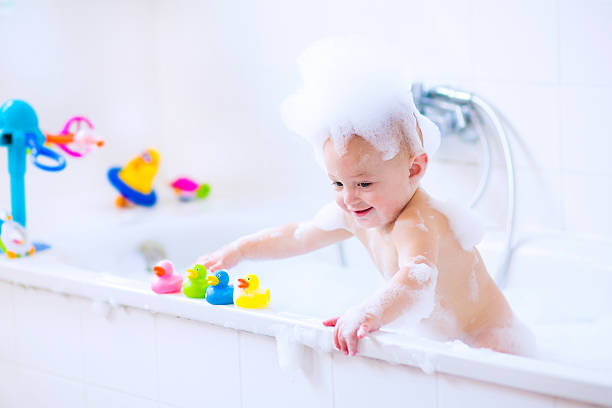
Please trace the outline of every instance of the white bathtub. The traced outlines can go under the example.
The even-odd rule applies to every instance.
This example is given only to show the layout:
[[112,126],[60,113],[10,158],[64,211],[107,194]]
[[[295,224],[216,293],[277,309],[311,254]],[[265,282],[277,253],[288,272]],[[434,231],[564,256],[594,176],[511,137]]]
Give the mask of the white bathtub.
[[[605,255],[610,245],[547,237],[524,244],[515,253],[507,295],[520,317],[534,328],[542,349],[538,360],[467,348],[458,342],[444,343],[382,330],[361,340],[359,356],[350,358],[332,350],[331,331],[319,322],[364,297],[381,281],[353,242],[345,245],[352,268],[339,268],[335,246],[307,256],[282,261],[247,263],[232,271],[233,275],[254,271],[273,294],[270,309],[253,311],[227,306],[215,306],[179,295],[157,295],[150,291],[136,248],[145,239],[161,242],[178,268],[186,267],[196,256],[242,234],[272,224],[279,212],[249,209],[249,213],[190,204],[152,211],[138,209],[118,215],[106,214],[71,232],[49,229],[43,232],[55,248],[19,260],[0,259],[0,407],[170,407],[221,406],[228,407],[348,407],[376,405],[423,407],[482,406],[511,407],[577,407],[591,404],[612,405],[612,351],[605,346],[612,344],[610,319],[612,315],[612,269]],[[494,262],[497,247],[493,238],[480,246],[487,262]],[[337,289],[337,283],[353,279],[361,284]],[[578,271],[580,279],[572,281]]]

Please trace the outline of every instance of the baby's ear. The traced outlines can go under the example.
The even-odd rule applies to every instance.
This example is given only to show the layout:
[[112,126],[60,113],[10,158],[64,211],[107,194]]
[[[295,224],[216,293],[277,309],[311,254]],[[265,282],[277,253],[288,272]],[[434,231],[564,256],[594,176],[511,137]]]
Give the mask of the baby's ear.
[[428,162],[428,158],[427,154],[423,152],[415,157],[412,164],[410,168],[410,178],[417,177],[419,180],[423,176],[427,167]]

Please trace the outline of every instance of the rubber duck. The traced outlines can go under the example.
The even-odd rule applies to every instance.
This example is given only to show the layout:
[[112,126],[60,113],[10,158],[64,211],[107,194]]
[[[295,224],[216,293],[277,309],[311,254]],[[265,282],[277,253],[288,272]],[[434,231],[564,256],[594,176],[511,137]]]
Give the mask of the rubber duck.
[[172,181],[171,186],[175,193],[181,201],[190,201],[195,198],[202,199],[208,196],[210,192],[210,187],[207,183],[199,184],[191,179],[186,177],[182,177]]
[[150,148],[141,154],[129,161],[127,165],[123,168],[116,167],[112,168],[108,171],[108,178],[112,185],[117,189],[120,194],[115,203],[118,207],[123,208],[135,204],[145,206],[153,206],[156,202],[157,198],[153,186],[153,181],[158,169],[160,159],[160,155],[157,150]]
[[267,306],[270,300],[270,293],[269,289],[259,289],[259,280],[257,276],[251,273],[244,278],[237,279],[237,285],[240,290],[238,291],[234,291],[234,303],[238,306],[244,308],[263,308]]
[[11,215],[7,214],[0,218],[0,250],[6,253],[8,258],[18,258],[22,256],[30,255],[35,252],[35,248],[29,240],[25,228],[15,221],[13,219]]
[[194,298],[205,298],[206,292],[208,286],[208,282],[206,274],[207,270],[203,265],[197,264],[191,268],[187,270],[187,279],[183,285],[183,292],[187,297]]
[[222,270],[213,275],[208,276],[208,283],[209,285],[206,291],[206,301],[214,305],[219,305],[234,304],[233,297],[234,288],[232,284],[228,285],[229,281],[229,276],[227,272]]
[[180,292],[183,281],[183,277],[179,274],[175,274],[173,263],[169,260],[162,260],[153,267],[154,274],[151,279],[151,287],[154,292],[159,294],[178,293]]

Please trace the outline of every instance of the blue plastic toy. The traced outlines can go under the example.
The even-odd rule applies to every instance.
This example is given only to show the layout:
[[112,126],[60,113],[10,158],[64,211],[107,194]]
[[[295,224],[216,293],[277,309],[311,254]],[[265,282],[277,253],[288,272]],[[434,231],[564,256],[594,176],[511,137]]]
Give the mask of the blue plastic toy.
[[129,161],[127,165],[122,168],[116,167],[111,168],[108,172],[108,178],[110,182],[117,190],[120,194],[116,201],[116,206],[120,208],[124,208],[132,204],[150,207],[156,203],[157,198],[153,186],[153,181],[158,169],[160,158],[159,152],[155,149],[149,148],[138,156]]
[[26,226],[25,185],[25,178],[27,149],[30,149],[32,162],[39,168],[46,171],[59,171],[65,168],[66,164],[65,158],[52,150],[44,146],[45,136],[38,127],[38,119],[34,110],[27,102],[20,100],[9,100],[0,107],[0,146],[6,146],[8,150],[8,162],[11,190],[11,210],[14,220],[24,227]]
[[206,301],[214,305],[222,305],[233,304],[233,292],[234,290],[233,285],[228,285],[229,281],[229,276],[227,272],[221,269],[217,274],[208,276],[209,285],[206,292]]

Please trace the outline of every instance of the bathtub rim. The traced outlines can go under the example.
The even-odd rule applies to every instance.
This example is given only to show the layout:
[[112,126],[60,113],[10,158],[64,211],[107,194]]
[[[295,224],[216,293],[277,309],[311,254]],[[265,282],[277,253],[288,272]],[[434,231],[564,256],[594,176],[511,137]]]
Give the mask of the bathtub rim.
[[[246,310],[231,306],[213,306],[201,300],[187,298],[181,295],[158,295],[149,290],[147,283],[94,272],[66,265],[40,266],[34,259],[9,260],[2,258],[0,262],[0,282],[51,291],[60,294],[78,296],[104,302],[111,300],[113,305],[137,308],[154,313],[163,313],[228,328],[269,336],[277,336],[280,330],[295,330],[295,327],[308,334],[307,338],[322,340],[331,347],[332,341],[332,329],[323,327],[318,320],[274,312],[269,310]],[[376,332],[361,340],[359,356],[420,368],[425,364],[434,369],[431,374],[442,373],[531,392],[593,404],[612,405],[612,379],[606,378],[604,373],[567,366],[557,363],[491,352],[489,353],[458,351],[439,346],[432,342],[407,339],[394,333]],[[293,339],[307,346],[322,349],[302,339]],[[328,351],[325,345],[322,351]]]

